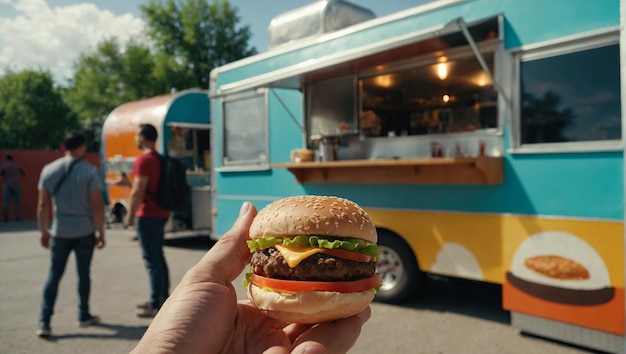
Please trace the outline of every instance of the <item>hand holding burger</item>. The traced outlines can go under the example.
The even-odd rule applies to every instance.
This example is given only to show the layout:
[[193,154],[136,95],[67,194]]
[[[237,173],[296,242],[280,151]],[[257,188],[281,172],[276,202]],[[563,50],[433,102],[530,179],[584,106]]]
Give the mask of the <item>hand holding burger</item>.
[[353,202],[342,198],[319,196],[295,196],[273,202],[260,211],[252,223],[248,245],[253,253],[251,261],[251,271],[246,279],[249,300],[268,316],[284,321],[298,323],[315,323],[331,321],[352,316],[366,309],[374,298],[377,287],[381,285],[381,278],[375,271],[378,252],[376,230],[371,219],[363,209]]
[[257,212],[253,205],[247,202],[242,205],[239,217],[233,226],[194,267],[189,270],[163,306],[132,353],[306,353],[310,354],[323,353],[345,353],[351,348],[360,334],[361,327],[368,319],[370,314],[369,307],[355,316],[332,322],[313,325],[302,325],[284,322],[266,316],[247,300],[237,302],[237,297],[231,281],[239,276],[251,258],[246,242],[250,225]]

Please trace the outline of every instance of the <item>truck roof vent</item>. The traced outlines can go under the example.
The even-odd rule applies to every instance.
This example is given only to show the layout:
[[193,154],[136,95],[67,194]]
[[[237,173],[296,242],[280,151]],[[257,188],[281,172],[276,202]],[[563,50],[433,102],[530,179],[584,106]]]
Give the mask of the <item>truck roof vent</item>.
[[368,20],[376,17],[374,13],[370,10],[343,0],[317,0],[308,5],[280,14],[272,19],[269,26],[269,50],[279,45],[297,40],[321,35],[325,33],[331,32]]

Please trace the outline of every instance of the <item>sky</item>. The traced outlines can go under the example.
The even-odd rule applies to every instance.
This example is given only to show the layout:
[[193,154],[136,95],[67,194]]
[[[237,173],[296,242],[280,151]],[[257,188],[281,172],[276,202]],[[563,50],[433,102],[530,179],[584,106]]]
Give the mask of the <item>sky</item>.
[[[82,53],[89,53],[104,39],[115,37],[122,43],[140,35],[145,26],[139,6],[148,0],[100,0],[86,1],[64,0],[0,0],[0,76],[6,68],[17,71],[25,69],[49,70],[57,82],[63,86],[72,75],[72,66]],[[268,45],[268,26],[272,18],[287,11],[293,10],[310,3],[315,0],[230,0],[231,4],[238,9],[240,19],[239,26],[249,26],[252,36],[250,45],[256,47],[258,52],[266,52]],[[353,0],[350,2],[372,10],[379,17],[423,4],[433,0]]]

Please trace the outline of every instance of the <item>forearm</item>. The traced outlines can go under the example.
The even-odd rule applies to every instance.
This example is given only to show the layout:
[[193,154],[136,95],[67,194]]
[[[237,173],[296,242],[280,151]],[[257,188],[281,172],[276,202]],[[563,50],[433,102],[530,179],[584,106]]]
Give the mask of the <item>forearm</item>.
[[103,205],[99,205],[101,206],[95,206],[94,208],[93,215],[93,219],[96,230],[100,236],[104,236],[105,214]]
[[131,191],[129,199],[129,208],[128,213],[126,217],[126,221],[128,225],[133,226],[136,214],[138,210],[143,202],[147,189],[148,177],[142,176],[136,176],[133,182]]
[[131,193],[129,203],[129,214],[133,217],[135,217],[135,215],[141,204],[144,198],[144,193],[135,190]]
[[48,224],[50,212],[50,209],[48,205],[46,205],[38,204],[37,211],[37,218],[39,230],[40,232],[44,232],[48,230]]

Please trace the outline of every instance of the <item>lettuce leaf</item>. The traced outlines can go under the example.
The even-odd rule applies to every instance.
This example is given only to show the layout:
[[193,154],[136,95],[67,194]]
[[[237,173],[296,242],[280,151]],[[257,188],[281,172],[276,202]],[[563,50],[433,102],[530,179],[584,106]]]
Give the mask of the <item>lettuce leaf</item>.
[[248,288],[248,286],[251,282],[251,277],[253,273],[251,268],[250,267],[248,271],[243,278],[242,283],[243,281],[243,286],[244,288]]
[[290,238],[286,238],[268,237],[246,241],[251,253],[258,251],[280,244],[284,246],[301,247],[307,247],[333,249],[341,249],[366,254],[371,256],[378,257],[378,245],[372,244],[360,239],[349,238],[327,237],[301,235]]

